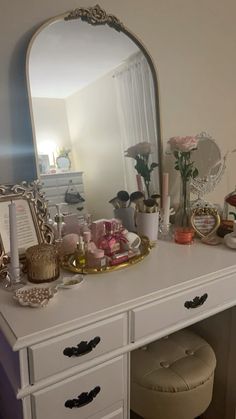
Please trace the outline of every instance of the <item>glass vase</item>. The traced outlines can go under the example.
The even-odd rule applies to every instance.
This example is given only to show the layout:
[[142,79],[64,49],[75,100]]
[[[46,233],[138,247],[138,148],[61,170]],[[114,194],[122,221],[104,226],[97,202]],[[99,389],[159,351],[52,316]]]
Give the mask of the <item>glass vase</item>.
[[181,177],[180,197],[179,206],[178,210],[176,211],[175,220],[175,226],[174,237],[176,242],[180,244],[191,244],[193,241],[194,231],[191,225],[191,219],[190,196],[190,182],[185,179],[186,178]]

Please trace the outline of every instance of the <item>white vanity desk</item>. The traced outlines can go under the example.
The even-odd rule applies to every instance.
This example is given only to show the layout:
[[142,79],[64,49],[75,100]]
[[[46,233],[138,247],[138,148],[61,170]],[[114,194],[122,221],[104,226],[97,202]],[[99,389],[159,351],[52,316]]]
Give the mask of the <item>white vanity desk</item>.
[[[77,290],[60,290],[46,308],[36,309],[20,307],[13,301],[11,293],[0,291],[0,327],[2,332],[0,350],[1,363],[15,394],[11,403],[7,401],[8,393],[4,394],[4,385],[0,382],[0,411],[5,419],[23,419],[110,418],[120,419],[128,417],[129,371],[129,357],[130,351],[179,329],[199,321],[236,304],[236,258],[235,252],[224,247],[212,247],[197,243],[192,246],[184,246],[166,242],[159,242],[144,261],[130,268],[106,274],[88,276]],[[65,347],[75,347],[82,341],[89,341],[95,337],[100,337],[100,341],[92,351],[80,357],[69,357],[63,354]],[[83,392],[89,392],[99,386],[100,390],[91,403],[79,408],[65,408],[65,402],[78,397]],[[197,308],[187,309],[183,304],[207,293],[208,297],[205,302]],[[14,398],[22,399],[23,412],[21,417],[21,401],[14,407]]]

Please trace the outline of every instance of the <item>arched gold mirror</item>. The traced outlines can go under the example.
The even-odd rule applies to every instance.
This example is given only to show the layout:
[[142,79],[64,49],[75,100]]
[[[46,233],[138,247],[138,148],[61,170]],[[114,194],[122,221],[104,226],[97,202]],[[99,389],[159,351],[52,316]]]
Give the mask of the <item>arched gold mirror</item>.
[[54,18],[44,24],[34,35],[29,46],[27,56],[27,68],[28,88],[38,164],[38,171],[44,186],[49,203],[59,203],[64,201],[66,190],[72,196],[79,192],[83,202],[74,204],[81,210],[87,211],[97,218],[112,216],[112,207],[108,202],[120,190],[126,190],[130,193],[138,189],[134,159],[125,157],[125,152],[129,147],[141,142],[151,143],[152,151],[149,162],[159,164],[151,173],[151,192],[161,193],[161,145],[157,78],[153,63],[150,56],[142,44],[116,17],[108,14],[97,5],[88,9],[81,8]]

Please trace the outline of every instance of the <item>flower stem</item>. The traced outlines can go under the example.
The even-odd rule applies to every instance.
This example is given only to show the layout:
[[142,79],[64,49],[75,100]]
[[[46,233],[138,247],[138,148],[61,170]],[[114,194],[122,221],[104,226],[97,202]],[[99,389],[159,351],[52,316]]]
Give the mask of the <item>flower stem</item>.
[[150,193],[149,182],[147,181],[145,181],[145,185],[147,192],[147,198],[151,197],[150,196]]
[[187,211],[187,182],[185,178],[183,177],[182,176],[182,180],[183,196],[183,210],[182,227],[188,226],[186,225],[188,224],[187,221],[188,216]]

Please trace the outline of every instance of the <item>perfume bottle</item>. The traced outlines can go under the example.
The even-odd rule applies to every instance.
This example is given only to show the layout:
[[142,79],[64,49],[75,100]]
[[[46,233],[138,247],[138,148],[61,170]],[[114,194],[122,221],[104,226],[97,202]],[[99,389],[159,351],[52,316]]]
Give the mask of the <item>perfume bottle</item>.
[[56,232],[56,239],[59,241],[61,241],[62,237],[62,230],[65,224],[64,221],[64,216],[61,210],[61,209],[64,204],[64,203],[60,204],[57,204],[55,205],[57,210],[57,212],[55,216],[55,223],[53,227],[54,227],[54,231]]
[[79,268],[84,269],[86,265],[86,259],[84,243],[82,236],[79,236],[79,241],[77,244],[77,248],[75,254],[76,266]]
[[93,252],[88,251],[88,258],[87,263],[89,268],[93,268],[100,269],[105,268],[107,264],[107,259],[105,255],[104,254],[104,250],[100,249],[98,249]]
[[115,237],[115,235],[113,231],[113,223],[110,221],[105,221],[104,224],[105,233],[102,239],[99,241],[98,246],[100,249],[104,250],[105,255],[110,256],[112,256],[114,253],[119,252],[120,248],[120,244],[119,240]]

